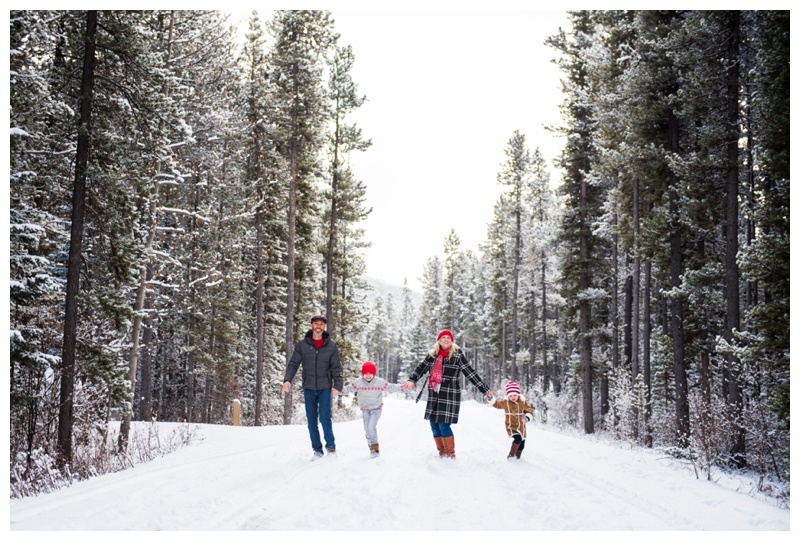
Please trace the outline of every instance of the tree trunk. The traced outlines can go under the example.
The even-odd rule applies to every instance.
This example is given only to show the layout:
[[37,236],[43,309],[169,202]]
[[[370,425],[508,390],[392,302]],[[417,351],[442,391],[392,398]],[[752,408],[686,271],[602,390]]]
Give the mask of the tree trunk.
[[[612,288],[610,314],[611,320],[611,365],[614,371],[619,367],[620,358],[619,345],[619,239],[617,234],[614,234],[612,245]],[[610,412],[609,399],[608,378],[604,369],[600,387],[601,413],[604,417]],[[618,220],[616,209],[613,216],[612,224],[616,227]],[[613,422],[616,424],[616,417]]]
[[[640,245],[639,222],[640,218],[639,207],[639,180],[635,177],[632,181],[633,229],[633,253],[632,286],[631,305],[632,303],[631,324],[631,382],[635,393],[640,370],[639,361],[639,354],[640,294],[640,258],[639,251]],[[637,419],[642,412],[638,412],[638,406],[634,403],[634,414]],[[638,421],[634,426],[634,437],[638,440]]]
[[516,226],[515,237],[515,245],[513,277],[512,313],[511,346],[511,378],[516,381],[519,375],[517,364],[518,340],[518,300],[519,280],[521,252],[521,212],[518,205],[515,214]]
[[[131,349],[129,355],[128,377],[130,384],[130,397],[131,411],[127,412],[122,421],[118,441],[118,448],[122,453],[126,450],[130,432],[135,394],[139,352],[142,314],[146,292],[146,280],[147,266],[140,271],[140,279],[134,306],[133,322],[131,334]],[[154,183],[153,193],[149,199],[149,224],[150,228],[145,246],[145,257],[149,257],[149,253],[155,238],[157,222],[156,209],[159,190],[159,183],[157,177]],[[167,59],[167,68],[171,54],[174,12],[170,12],[170,16]],[[160,173],[161,164],[156,165],[156,174]]]
[[[187,359],[187,408],[186,419],[190,422],[198,422],[200,418],[198,408],[197,400],[199,383],[197,366],[198,353],[197,342],[199,341],[197,329],[199,325],[199,318],[193,310],[188,316],[188,341],[189,345]],[[197,223],[196,218],[190,218],[188,231],[192,240],[191,245],[191,252],[197,254],[199,250],[195,234]],[[191,287],[189,291],[189,305],[195,307],[198,303],[196,289]],[[197,215],[198,209],[198,191],[193,189],[192,207],[193,215]],[[194,283],[197,272],[194,268],[189,268],[186,283],[190,284]]]
[[640,371],[639,362],[639,341],[640,301],[639,297],[640,293],[640,268],[639,245],[640,241],[639,236],[639,184],[638,179],[633,178],[633,185],[633,261],[631,287],[631,354],[630,358],[631,362],[631,372],[632,384],[636,386],[636,381]]
[[[745,242],[748,250],[756,240],[756,227],[755,210],[760,204],[756,201],[757,195],[756,179],[757,175],[754,163],[754,150],[752,108],[751,98],[748,94],[747,98],[745,119],[746,125],[745,129],[746,135],[746,169],[745,173],[747,177],[747,216],[745,224],[746,236]],[[758,282],[754,280],[748,280],[745,285],[745,296],[746,310],[750,310],[758,304]]]
[[501,338],[502,342],[501,351],[501,370],[500,374],[502,379],[505,379],[507,374],[506,367],[506,323],[504,320],[502,323],[502,331]]
[[[690,428],[689,421],[688,382],[685,358],[685,351],[683,325],[683,306],[681,294],[675,293],[671,302],[671,327],[673,342],[673,362],[675,385],[676,426],[678,443],[683,447],[688,447],[689,443]],[[670,171],[670,182],[669,203],[671,219],[670,246],[670,258],[671,286],[675,292],[680,291],[682,268],[682,230],[678,213],[677,176]],[[678,121],[674,114],[670,111],[669,127],[671,152],[678,152]]]
[[326,306],[327,328],[328,332],[333,335],[335,324],[333,313],[333,293],[334,289],[333,276],[334,251],[336,247],[337,237],[336,233],[337,221],[337,200],[339,196],[338,191],[339,161],[339,118],[336,114],[334,134],[334,158],[332,168],[331,193],[331,212],[330,217],[328,247],[326,259]]
[[[535,380],[535,374],[534,367],[537,354],[537,342],[535,334],[535,293],[532,288],[531,294],[530,311],[530,326],[531,324],[528,370],[526,372],[528,381],[527,385],[531,386]],[[543,379],[547,379],[544,376],[543,374]]]
[[[140,392],[141,400],[139,406],[139,418],[145,420],[150,420],[152,417],[152,361],[153,321],[152,310],[154,305],[152,296],[146,292],[144,308],[146,315],[142,332],[141,363],[141,373]],[[149,281],[152,277],[152,263],[147,263],[146,278]]]
[[548,363],[547,350],[546,314],[546,286],[545,282],[546,268],[546,261],[542,252],[541,257],[541,274],[542,302],[541,308],[542,312],[541,325],[542,325],[541,338],[543,370],[543,392],[547,393],[550,387],[550,376]]
[[[288,227],[287,266],[287,304],[286,327],[286,358],[287,364],[291,357],[294,347],[294,307],[295,285],[295,247],[297,204],[298,148],[299,99],[298,69],[296,62],[292,70],[295,80],[291,118],[290,167],[290,179]],[[284,424],[290,424],[292,413],[292,389],[284,397]]]
[[[202,423],[211,424],[211,418],[213,406],[214,371],[209,370],[204,375],[205,379],[204,394],[203,414]],[[208,348],[208,354],[212,360],[216,357],[215,344],[215,322],[217,321],[216,312],[216,305],[212,306],[210,334]]]
[[[553,354],[553,390],[554,394],[559,395],[561,392],[561,355],[562,349],[558,347],[556,341],[556,347]],[[553,316],[555,328],[560,328],[560,312],[557,305],[554,308],[554,314]]]
[[[264,268],[265,254],[264,229],[266,197],[265,192],[263,153],[262,141],[265,136],[260,125],[259,99],[255,88],[259,83],[258,62],[255,55],[251,58],[248,85],[250,92],[248,99],[248,104],[252,120],[251,135],[253,146],[252,154],[249,158],[251,165],[249,169],[252,181],[257,182],[257,194],[255,223],[256,229],[256,247],[255,251],[256,265],[256,286],[255,293],[256,315],[256,373],[254,409],[254,426],[261,426],[264,394],[264,359],[265,355],[264,332],[264,286],[267,281]],[[269,253],[265,259],[269,260]]]
[[[579,302],[579,345],[582,383],[582,392],[584,431],[588,434],[594,432],[592,383],[592,343],[590,331],[591,325],[591,308],[590,301],[584,296]],[[580,212],[581,229],[580,238],[580,254],[581,266],[579,278],[579,288],[580,292],[586,292],[590,286],[589,253],[589,240],[590,230],[586,214],[588,202],[586,180],[581,179]]]
[[254,426],[261,426],[262,410],[263,406],[264,368],[264,295],[263,289],[264,279],[264,253],[263,225],[264,220],[263,211],[263,194],[259,193],[259,205],[256,216],[256,232],[257,236],[256,247],[256,277],[257,281],[255,297],[256,307],[256,379],[254,421]]
[[643,348],[642,359],[642,370],[645,386],[645,410],[644,414],[645,420],[646,432],[644,441],[646,446],[652,447],[653,441],[650,423],[652,412],[651,402],[652,398],[651,379],[650,342],[652,332],[651,317],[651,283],[652,265],[650,261],[646,261],[644,267],[643,313],[643,331],[642,344]]
[[[726,246],[726,304],[727,310],[726,339],[730,345],[734,343],[734,334],[740,327],[739,270],[737,260],[739,248],[739,167],[738,163],[739,123],[739,64],[740,16],[738,11],[729,11],[730,38],[728,42],[727,103],[727,122],[730,132],[727,142]],[[740,371],[739,360],[734,354],[727,354],[726,358],[730,380],[728,388],[728,401],[736,417],[740,417],[743,406],[739,379]],[[732,450],[733,462],[739,466],[744,466],[745,442],[743,429],[736,429]]]
[[81,89],[80,117],[79,121],[72,206],[70,245],[68,259],[63,349],[62,356],[58,437],[58,463],[63,466],[72,464],[72,442],[74,387],[77,335],[77,300],[79,292],[81,255],[85,206],[86,180],[91,139],[91,117],[94,81],[96,41],[98,14],[97,10],[88,10],[86,16],[86,34]]
[[630,369],[632,358],[632,323],[633,289],[633,279],[632,274],[628,274],[625,280],[624,291],[623,324],[623,345],[624,361],[626,364],[626,368]]

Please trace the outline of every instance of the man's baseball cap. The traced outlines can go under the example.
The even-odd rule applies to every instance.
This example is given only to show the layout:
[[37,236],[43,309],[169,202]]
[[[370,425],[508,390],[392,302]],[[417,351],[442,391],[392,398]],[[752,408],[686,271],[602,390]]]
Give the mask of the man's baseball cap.
[[325,316],[321,315],[314,315],[311,319],[311,323],[312,323],[318,320],[322,320],[323,322],[327,324],[327,320]]

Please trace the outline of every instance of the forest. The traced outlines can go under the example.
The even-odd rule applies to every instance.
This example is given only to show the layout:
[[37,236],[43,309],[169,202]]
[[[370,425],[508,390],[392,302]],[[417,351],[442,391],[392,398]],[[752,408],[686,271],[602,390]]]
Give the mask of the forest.
[[388,381],[401,381],[423,359],[439,329],[449,328],[483,378],[495,389],[513,378],[537,409],[537,422],[653,448],[690,461],[707,476],[713,467],[751,470],[769,491],[770,479],[788,480],[790,416],[789,189],[789,11],[573,11],[568,29],[543,37],[562,73],[561,123],[551,128],[564,140],[556,177],[523,132],[510,133],[496,181],[503,187],[480,250],[464,250],[454,229],[422,269],[420,302],[406,284],[398,298],[380,295],[370,300],[364,260],[367,185],[349,167],[349,156],[368,151],[372,142],[349,117],[365,102],[351,73],[357,54],[336,31],[334,12],[276,10],[263,20],[254,11],[243,34],[219,11],[10,11],[10,466],[12,498],[52,490],[90,476],[128,467],[164,443],[132,441],[131,423],[146,421],[229,424],[236,406],[245,425],[304,423],[298,377],[290,394],[281,389],[287,358],[315,313],[323,313],[341,353],[346,379],[357,374],[364,358],[374,359]]

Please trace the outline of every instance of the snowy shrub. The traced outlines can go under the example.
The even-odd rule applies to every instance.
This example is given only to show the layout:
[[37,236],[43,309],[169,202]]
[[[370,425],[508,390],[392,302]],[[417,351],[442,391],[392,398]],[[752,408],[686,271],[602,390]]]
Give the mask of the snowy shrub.
[[541,422],[560,428],[570,427],[578,424],[580,417],[580,401],[577,395],[572,393],[564,392],[557,394],[549,390],[547,393],[541,396],[540,402],[542,405],[539,411]]
[[18,453],[11,465],[11,473],[10,494],[11,498],[21,498],[38,494],[52,492],[70,484],[70,479],[57,465],[54,457],[41,448],[37,448],[30,453]]
[[125,458],[130,460],[130,465],[149,461],[174,451],[181,447],[190,445],[196,437],[197,431],[197,425],[190,423],[150,423],[142,422],[132,433]]
[[690,391],[688,398],[690,409],[690,431],[689,446],[691,453],[691,457],[696,468],[705,473],[707,480],[711,479],[712,467],[726,461],[733,443],[732,438],[735,428],[735,421],[730,414],[730,410],[722,398],[713,393],[707,395],[699,391]]
[[350,405],[349,407],[339,396],[339,399],[335,399],[332,411],[332,418],[333,422],[347,422],[360,418],[360,409],[356,406]]
[[673,404],[668,404],[672,406],[667,408],[665,404],[658,407],[655,403],[650,421],[651,431],[653,438],[653,447],[668,447],[677,445],[676,418],[676,412]]
[[762,367],[764,360],[758,347],[760,339],[746,333],[736,333],[737,341],[731,344],[718,337],[718,347],[721,351],[735,355],[741,361],[739,381],[743,389],[744,403],[741,414],[741,425],[744,431],[747,467],[759,477],[759,490],[772,491],[768,486],[770,478],[780,483],[789,479],[789,433],[779,415],[771,391],[776,387],[776,378]]
[[789,432],[780,429],[781,423],[776,413],[766,405],[766,401],[758,400],[748,401],[743,412],[743,421],[745,429],[748,467],[758,475],[758,490],[772,494],[776,490],[770,480],[774,479],[782,483],[789,480],[790,463],[789,444]]
[[[340,401],[338,397],[334,397],[331,412],[333,422],[344,422],[351,421],[358,418],[358,408],[353,409],[346,401]],[[306,425],[307,421],[304,402],[301,400],[295,400],[293,403],[293,414],[291,420],[291,424],[299,424]]]
[[623,366],[616,369],[609,369],[609,412],[606,417],[605,424],[613,435],[618,439],[634,443],[641,441],[651,430],[646,421],[645,415],[648,407],[647,396],[643,377],[640,373],[634,386],[631,381],[630,372]]
[[100,426],[81,425],[76,427],[72,464],[67,470],[59,468],[53,455],[40,448],[30,453],[18,453],[11,465],[11,498],[20,498],[54,491],[68,486],[74,482],[105,474],[123,470],[165,455],[193,442],[196,437],[196,425],[185,423],[160,423],[139,422],[133,423],[126,452],[120,452],[117,447],[119,434],[119,423]]
[[[259,426],[279,425],[284,423],[284,392],[279,388],[278,392],[264,392]],[[250,396],[245,396],[240,398],[241,408],[241,424],[244,426],[256,426],[255,419],[255,400]],[[296,411],[297,406],[293,400],[293,406]]]

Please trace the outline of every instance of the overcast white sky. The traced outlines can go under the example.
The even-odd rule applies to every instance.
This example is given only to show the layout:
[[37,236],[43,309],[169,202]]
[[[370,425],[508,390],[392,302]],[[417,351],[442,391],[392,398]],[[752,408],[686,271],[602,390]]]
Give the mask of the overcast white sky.
[[368,275],[401,286],[406,277],[412,289],[420,289],[418,279],[428,258],[440,253],[446,236],[454,229],[464,248],[476,250],[485,239],[495,202],[502,191],[496,179],[508,140],[516,129],[525,135],[531,152],[538,146],[556,178],[552,163],[563,142],[544,127],[559,123],[560,72],[551,61],[556,53],[544,44],[545,39],[568,25],[565,11],[429,10],[332,10],[336,29],[341,35],[340,44],[353,46],[356,61],[351,74],[368,100],[351,118],[373,142],[371,149],[350,158],[356,176],[367,185],[367,201],[374,211],[364,225],[372,246],[367,252]]

